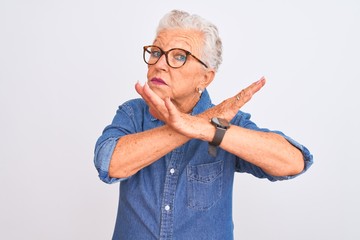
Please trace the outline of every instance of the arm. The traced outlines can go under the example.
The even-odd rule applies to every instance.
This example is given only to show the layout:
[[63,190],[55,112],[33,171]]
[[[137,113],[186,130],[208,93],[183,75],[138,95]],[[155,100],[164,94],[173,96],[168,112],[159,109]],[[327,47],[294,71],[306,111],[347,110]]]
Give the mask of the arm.
[[263,169],[264,171],[273,176],[284,176],[295,175],[303,171],[304,167],[304,160],[301,151],[288,142],[285,138],[278,134],[270,132],[260,132],[235,126],[231,126],[226,133],[220,147],[229,152]]
[[[227,131],[220,147],[229,152],[259,167],[269,174],[275,176],[281,176],[294,175],[300,173],[304,168],[304,158],[300,150],[288,142],[285,138],[278,134],[269,132],[261,132],[232,125]],[[171,102],[170,99],[166,99],[165,102],[169,113],[169,117],[166,122],[170,126],[185,135],[191,138],[197,138],[206,141],[211,142],[215,134],[215,127],[208,121],[211,117],[215,116],[224,118],[230,121],[241,107],[251,99],[253,95],[263,87],[265,83],[265,79],[260,80],[242,91],[236,96],[228,99],[198,116],[188,116],[180,113]]]
[[158,128],[153,129],[139,133],[127,135],[120,138],[116,145],[110,161],[109,172],[110,177],[119,178],[124,178],[128,177],[157,160],[171,151],[189,140],[189,138],[176,132],[167,126],[163,126]]
[[[198,136],[192,134],[193,129],[200,129],[207,125],[207,118],[212,114],[216,114],[212,110],[202,114],[201,117],[194,118],[200,121],[193,121],[193,117],[187,114],[183,114],[176,110],[178,115],[182,120],[176,123],[172,122],[169,122],[169,110],[167,109],[166,102],[159,97],[151,90],[147,84],[141,86],[138,82],[135,86],[136,90],[147,103],[152,115],[166,123],[172,123],[164,126],[138,133],[126,135],[120,138],[116,144],[111,157],[108,171],[110,178],[126,178],[130,176],[159,159],[174,149],[185,143],[192,138],[200,138],[205,136],[198,137]],[[180,128],[190,131],[189,133],[179,131]],[[219,106],[219,110],[221,106],[225,107],[225,104]],[[237,108],[234,112],[234,115],[237,111]]]
[[[126,178],[134,174],[145,167],[156,161],[171,151],[187,142],[190,138],[178,132],[166,125],[164,126],[142,132],[128,135],[121,137],[117,142],[111,157],[109,168],[109,176],[113,178]],[[151,114],[161,120],[165,118],[161,114],[167,112],[163,99],[162,101],[147,85],[143,87],[138,82],[135,86],[136,90],[148,104],[150,109]]]
[[[137,83],[136,90],[148,104],[152,114],[166,123],[165,126],[140,133],[127,135],[119,139],[111,158],[109,169],[109,174],[111,177],[122,178],[128,177],[157,160],[177,147],[185,143],[190,139],[195,138],[210,142],[215,134],[215,127],[208,120],[214,116],[225,118],[230,121],[235,115],[241,107],[251,99],[253,95],[263,87],[266,79],[262,79],[241,91],[238,95],[225,100],[220,104],[197,116],[193,116],[179,112],[169,99],[161,100],[146,84],[142,87]],[[258,166],[268,173],[275,176],[288,175],[294,174],[302,171],[304,163],[300,151],[285,140],[282,136],[272,133],[259,132],[235,126],[232,126],[227,132],[220,146],[224,149],[253,164]]]

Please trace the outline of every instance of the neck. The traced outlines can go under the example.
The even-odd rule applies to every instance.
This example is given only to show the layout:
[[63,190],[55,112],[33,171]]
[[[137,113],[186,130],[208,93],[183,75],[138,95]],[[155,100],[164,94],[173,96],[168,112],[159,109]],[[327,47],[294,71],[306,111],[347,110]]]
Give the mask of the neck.
[[187,113],[191,113],[193,109],[197,103],[200,99],[201,95],[199,96],[198,94],[194,94],[192,97],[186,100],[182,101],[178,101],[174,100],[173,102],[176,106],[180,112]]

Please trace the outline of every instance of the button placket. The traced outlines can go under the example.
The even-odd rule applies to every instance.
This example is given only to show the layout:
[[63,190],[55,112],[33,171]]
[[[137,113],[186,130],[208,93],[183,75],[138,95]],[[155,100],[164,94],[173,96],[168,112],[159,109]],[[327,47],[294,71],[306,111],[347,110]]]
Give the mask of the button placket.
[[164,185],[164,189],[162,203],[162,209],[160,229],[160,240],[172,238],[173,229],[174,207],[176,188],[179,176],[177,172],[177,164],[180,163],[183,156],[183,151],[177,149],[172,152],[169,159],[167,159],[168,163],[165,179]]

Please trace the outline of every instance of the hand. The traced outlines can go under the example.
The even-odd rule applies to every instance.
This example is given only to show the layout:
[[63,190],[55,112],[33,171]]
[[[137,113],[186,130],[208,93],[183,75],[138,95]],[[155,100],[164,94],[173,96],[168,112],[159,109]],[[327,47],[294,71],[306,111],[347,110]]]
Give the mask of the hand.
[[[264,85],[266,80],[263,76],[262,78],[241,91],[236,95],[224,101],[218,105],[196,116],[191,116],[191,115],[180,112],[172,102],[170,98],[165,98],[165,106],[167,109],[167,113],[166,124],[178,132],[188,137],[192,138],[196,138],[205,140],[210,136],[206,136],[204,133],[210,132],[214,129],[209,123],[210,118],[217,117],[224,118],[230,122],[242,106],[250,100],[254,94],[260,90]],[[210,126],[210,131],[206,130]],[[211,137],[213,136],[211,133]]]
[[147,103],[150,109],[150,113],[155,117],[164,122],[169,126],[178,132],[186,136],[193,138],[203,138],[204,128],[209,127],[209,119],[215,116],[217,117],[224,118],[229,121],[235,116],[239,109],[249,101],[255,93],[259,91],[264,85],[266,80],[263,76],[262,78],[241,91],[236,95],[223,101],[223,102],[196,116],[193,116],[180,112],[172,102],[170,98],[166,98],[163,100],[153,92],[147,84],[141,86],[138,82],[135,87],[137,91]]
[[168,111],[163,100],[156,94],[151,90],[147,83],[145,83],[142,87],[140,83],[136,83],[135,88],[138,93],[145,101],[149,107],[150,114],[156,118],[166,123],[165,119],[168,118]]
[[225,100],[219,104],[199,115],[202,117],[209,119],[213,117],[218,117],[226,119],[227,121],[231,121],[241,107],[242,107],[251,99],[253,95],[257,92],[265,85],[266,80],[263,76],[261,79],[244,89],[234,96]]
[[170,98],[161,99],[157,94],[153,92],[149,86],[145,83],[143,87],[139,82],[135,86],[136,90],[146,102],[149,108],[151,115],[162,121],[176,131],[188,137],[193,138],[198,138],[198,136],[194,135],[200,127],[205,125],[209,121],[202,118],[197,117],[184,113],[180,112],[177,108],[172,102]]

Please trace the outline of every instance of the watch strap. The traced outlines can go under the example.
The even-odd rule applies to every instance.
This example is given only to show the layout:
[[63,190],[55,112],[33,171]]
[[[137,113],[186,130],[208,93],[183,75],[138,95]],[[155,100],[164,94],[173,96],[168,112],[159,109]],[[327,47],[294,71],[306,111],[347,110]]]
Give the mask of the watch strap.
[[211,156],[216,157],[217,152],[217,148],[221,143],[227,129],[216,126],[216,130],[215,135],[212,141],[211,143],[210,141],[208,148],[208,152]]
[[216,131],[213,139],[211,143],[210,141],[210,145],[218,146],[220,145],[222,141],[224,136],[227,129],[223,128],[217,126],[216,129]]
[[211,156],[216,157],[217,153],[217,146],[209,144],[208,148],[208,152]]
[[214,157],[216,157],[216,154],[217,148],[221,143],[227,130],[230,126],[229,122],[225,119],[214,117],[210,119],[210,121],[215,127],[215,134],[211,142],[209,142],[208,147],[208,153]]

